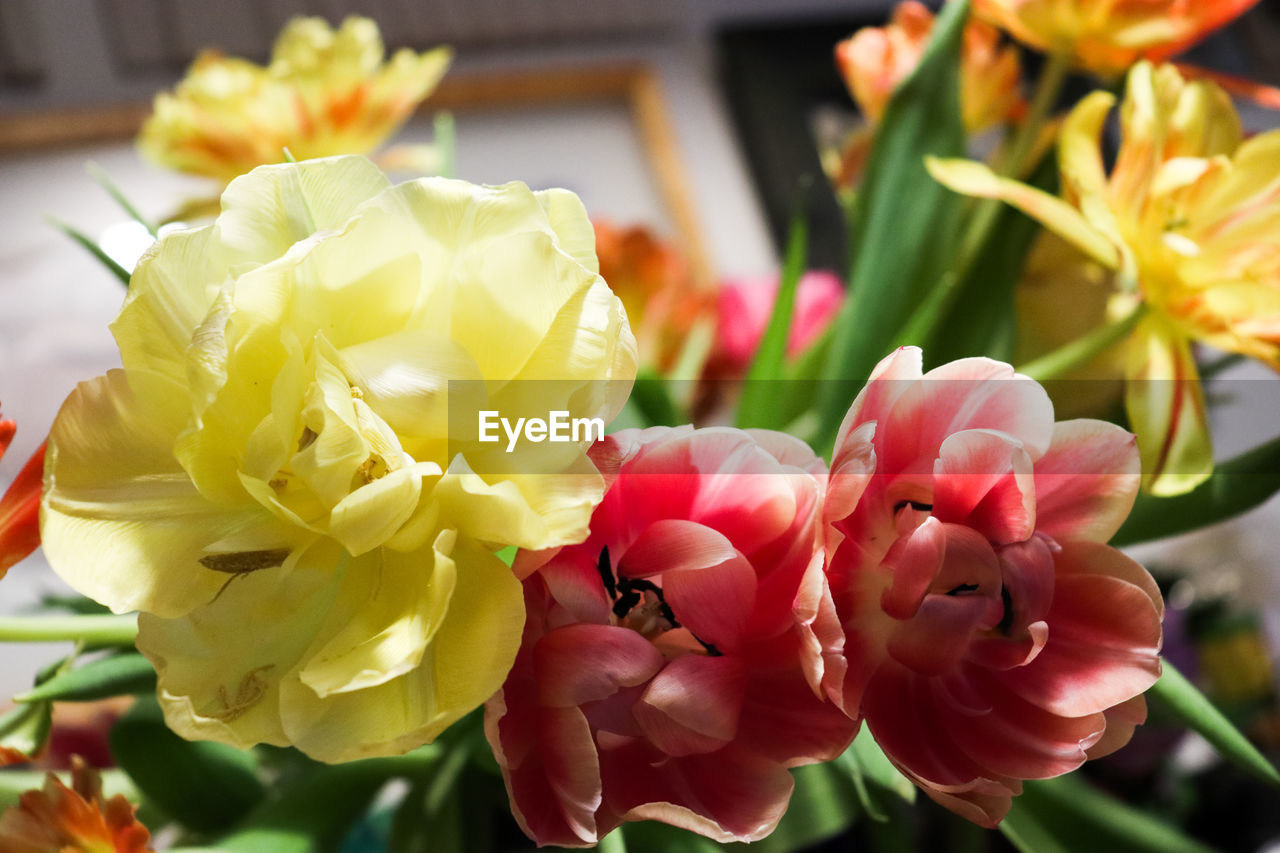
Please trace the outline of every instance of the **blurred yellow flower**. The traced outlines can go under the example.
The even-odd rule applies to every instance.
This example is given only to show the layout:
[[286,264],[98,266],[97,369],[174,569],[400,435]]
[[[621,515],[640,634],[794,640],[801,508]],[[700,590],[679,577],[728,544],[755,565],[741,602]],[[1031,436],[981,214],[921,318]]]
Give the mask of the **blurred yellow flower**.
[[1251,8],[1259,0],[974,0],[974,13],[1000,27],[1025,44],[1045,52],[1070,55],[1077,65],[1105,74],[1119,74],[1139,59],[1158,61],[1176,55]]
[[1280,130],[1243,140],[1239,121],[1228,96],[1210,81],[1185,81],[1174,67],[1141,62],[1131,70],[1121,114],[1122,139],[1112,172],[1106,172],[1098,138],[1115,99],[1107,92],[1095,92],[1076,105],[1061,130],[1059,157],[1065,201],[996,175],[981,164],[958,161],[930,161],[930,170],[941,182],[961,193],[1001,198],[1025,211],[1107,268],[1116,270],[1119,291],[1112,299],[1132,305],[1141,299],[1147,309],[1128,343],[1126,405],[1140,447],[1147,487],[1160,495],[1190,490],[1213,470],[1203,397],[1190,347],[1193,339],[1256,358],[1280,370]]
[[589,438],[562,443],[483,443],[476,412],[493,409],[510,418],[555,412],[610,420],[622,406],[635,374],[635,345],[621,304],[598,274],[591,226],[577,197],[564,190],[532,192],[521,183],[486,188],[437,177],[392,186],[366,158],[351,156],[261,167],[230,183],[214,224],[164,236],[140,262],[114,329],[124,368],[79,386],[64,405],[51,431],[42,524],[47,559],[73,587],[121,612],[140,609],[138,647],[156,665],[167,724],[181,735],[236,744],[291,744],[325,762],[403,752],[431,739],[498,689],[515,656],[524,617],[520,585],[493,552],[506,544],[537,550],[581,541],[604,484],[585,454]]
[[321,18],[295,18],[285,27],[274,45],[271,61],[266,67],[211,51],[202,52],[173,93],[160,93],[137,141],[143,154],[159,165],[227,182],[259,165],[283,162],[285,147],[299,160],[332,155],[369,153],[391,136],[434,89],[450,64],[451,50],[442,47],[420,54],[404,48],[384,63],[384,46],[375,21],[351,16],[335,31]]

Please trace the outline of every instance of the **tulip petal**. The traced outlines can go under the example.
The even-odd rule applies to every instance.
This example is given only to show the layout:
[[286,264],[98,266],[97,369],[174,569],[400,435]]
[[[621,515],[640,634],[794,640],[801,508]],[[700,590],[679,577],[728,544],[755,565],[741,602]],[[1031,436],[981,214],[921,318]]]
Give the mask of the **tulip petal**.
[[551,631],[539,639],[534,649],[533,664],[538,686],[538,703],[550,707],[567,708],[605,699],[623,687],[643,684],[659,672],[665,662],[653,644],[638,633],[627,628],[588,624],[571,624]]
[[[112,371],[105,376],[79,385],[66,401],[49,435],[50,477],[44,498],[44,549],[51,566],[72,586],[120,613],[143,609],[164,617],[176,617],[213,599],[228,578],[200,564],[210,544],[263,522],[265,511],[251,505],[235,511],[208,501],[194,487],[171,453],[174,437],[185,424],[183,389],[162,375],[138,371]],[[279,545],[289,545],[291,534],[281,528]]]
[[1189,340],[1158,315],[1147,315],[1135,330],[1130,348],[1125,398],[1126,411],[1136,434],[1142,466],[1144,487],[1156,495],[1170,496],[1189,492],[1211,475],[1213,464],[1206,407]]
[[650,743],[667,755],[680,756],[713,752],[731,742],[736,737],[748,676],[740,661],[734,657],[688,654],[670,662],[652,679],[639,702],[633,708],[633,714]]
[[1003,672],[1000,677],[1003,683],[1027,700],[1051,712],[1066,716],[1079,716],[1100,712],[1142,693],[1160,677],[1161,609],[1153,600],[1154,583],[1140,566],[1116,550],[1092,542],[1066,543],[1055,557],[1057,576],[1052,607],[1046,621],[1050,624],[1049,638],[1038,656],[1028,665]]
[[1134,436],[1119,426],[1102,421],[1079,419],[1056,423],[1049,452],[1035,462],[1036,530],[1059,541],[1080,540],[1106,542],[1118,529],[1130,512],[1138,490],[1141,466]]
[[926,157],[926,166],[935,179],[953,191],[970,196],[999,199],[1022,211],[1107,268],[1114,269],[1120,265],[1120,255],[1113,243],[1076,209],[1063,200],[1037,189],[1010,179],[999,177],[983,164],[961,160],[943,160]]
[[453,563],[457,580],[447,612],[423,653],[419,665],[402,676],[373,687],[320,697],[295,675],[282,682],[280,693],[280,716],[291,743],[318,760],[337,762],[382,755],[397,755],[435,739],[442,731],[489,698],[500,687],[515,658],[524,624],[524,606],[521,586],[506,565],[483,546],[445,530],[434,543],[436,565]]

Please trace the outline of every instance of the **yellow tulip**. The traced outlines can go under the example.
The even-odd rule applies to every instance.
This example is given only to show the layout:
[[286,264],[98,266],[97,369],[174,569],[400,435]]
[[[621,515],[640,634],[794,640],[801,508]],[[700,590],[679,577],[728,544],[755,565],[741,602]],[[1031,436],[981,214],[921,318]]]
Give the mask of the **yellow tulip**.
[[404,48],[384,63],[384,46],[376,24],[367,18],[350,17],[335,31],[321,18],[293,18],[275,42],[271,61],[266,67],[211,51],[202,52],[173,93],[160,93],[137,141],[143,154],[155,163],[184,172],[213,177],[225,183],[259,165],[283,162],[285,147],[297,159],[371,152],[393,134],[436,86],[452,59],[450,49],[438,48],[419,54]]
[[1259,0],[974,0],[974,11],[1028,45],[1046,52],[1070,55],[1077,65],[1105,74],[1119,74],[1140,59],[1158,61],[1176,55],[1243,13]]
[[1043,223],[1103,266],[1118,271],[1116,300],[1145,303],[1147,309],[1128,345],[1126,405],[1140,445],[1147,487],[1159,495],[1190,490],[1212,472],[1212,456],[1203,397],[1189,344],[1196,340],[1259,359],[1280,370],[1280,130],[1244,140],[1229,96],[1209,81],[1185,81],[1172,65],[1156,68],[1143,61],[1131,70],[1121,114],[1122,139],[1113,170],[1107,174],[1098,140],[1114,99],[1108,93],[1096,91],[1078,104],[1063,125],[1058,152],[1065,198],[1057,198],[994,174],[983,165],[961,161],[931,161],[933,175],[957,192],[1004,199]]
[[156,665],[167,723],[181,735],[235,744],[290,744],[323,761],[400,753],[430,740],[500,687],[519,645],[524,614],[520,585],[494,553],[501,546],[544,549],[582,541],[604,482],[585,454],[589,436],[563,443],[485,443],[476,434],[476,411],[610,418],[621,408],[635,374],[635,345],[621,304],[598,274],[591,226],[577,197],[564,190],[532,192],[521,183],[486,188],[437,177],[392,186],[368,159],[352,156],[261,167],[230,183],[214,224],[164,236],[140,262],[114,329],[124,367],[80,386],[65,403],[51,431],[42,518],[45,552],[57,572],[78,590],[121,612],[140,610],[138,647]]

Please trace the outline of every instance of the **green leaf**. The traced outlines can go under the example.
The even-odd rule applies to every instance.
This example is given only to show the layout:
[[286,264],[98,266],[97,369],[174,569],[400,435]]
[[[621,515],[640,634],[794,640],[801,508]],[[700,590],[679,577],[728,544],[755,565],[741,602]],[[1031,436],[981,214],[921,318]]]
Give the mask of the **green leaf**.
[[[1014,294],[1022,275],[1026,259],[1041,228],[1037,222],[1011,206],[1001,205],[985,244],[978,249],[973,261],[956,284],[945,319],[940,321],[926,317],[914,318],[908,329],[919,323],[928,333],[903,336],[901,344],[922,344],[930,364],[938,364],[969,356],[982,355],[1008,362],[1013,360],[1016,338],[1016,320]],[[1056,192],[1058,173],[1056,158],[1047,154],[1030,176],[1028,183],[1048,192]],[[996,204],[989,200],[979,204]]]
[[688,423],[688,419],[683,416],[672,397],[665,379],[647,368],[642,368],[637,376],[628,402],[634,404],[640,413],[647,426],[661,425],[672,426]]
[[1090,786],[1076,773],[1052,779],[1025,782],[1023,795],[1015,799],[1007,821],[1012,818],[1014,832],[1033,845],[1043,844],[1046,838],[1056,839],[1058,846],[1034,846],[1027,848],[1039,853],[1043,850],[1122,850],[1128,853],[1208,853],[1211,849],[1182,833],[1178,828]]
[[1062,845],[1049,829],[1041,822],[1031,809],[1020,807],[1016,799],[1013,807],[998,827],[1008,840],[1022,853],[1073,853],[1070,849]]
[[51,729],[51,705],[48,701],[15,707],[0,716],[0,745],[20,752],[28,756],[36,754],[44,745]]
[[388,781],[395,778],[407,778],[420,781],[438,759],[434,750],[421,750],[401,757],[368,759],[335,766],[318,766],[312,772],[285,789],[277,799],[262,804],[232,833],[219,839],[215,849],[224,853],[312,853],[335,850],[351,826],[364,814],[373,798]]
[[53,218],[47,218],[50,224],[61,231],[89,252],[113,274],[114,274],[127,289],[131,277],[131,273],[113,259],[94,241],[82,232],[69,224]]
[[934,34],[915,71],[897,88],[883,115],[867,165],[867,178],[859,192],[851,222],[852,267],[849,280],[849,295],[836,321],[836,330],[824,376],[829,380],[821,405],[823,446],[833,438],[848,406],[875,364],[886,354],[909,318],[943,278],[956,252],[961,198],[937,183],[924,168],[925,156],[958,157],[965,153],[965,133],[960,111],[959,62],[964,24],[970,8],[967,0],[945,3],[935,23]]
[[1280,489],[1280,436],[1243,454],[1217,464],[1210,478],[1189,493],[1173,497],[1157,497],[1140,493],[1127,520],[1110,542],[1114,545],[1126,545],[1177,534],[1228,519],[1262,504]]
[[614,833],[621,831],[627,848],[638,851],[662,851],[662,853],[722,853],[726,847],[697,834],[665,824],[652,821],[643,821],[626,824]]
[[779,429],[787,423],[778,398],[785,392],[784,377],[787,350],[797,289],[807,264],[808,225],[805,207],[808,187],[802,185],[791,221],[784,265],[770,319],[756,352],[746,378],[738,405],[736,424],[739,428],[753,427]]
[[154,240],[157,236],[157,228],[150,220],[143,216],[104,169],[95,162],[86,163],[86,169],[89,174],[111,197],[124,212],[132,219],[143,226]]
[[1148,692],[1149,697],[1165,707],[1190,728],[1197,732],[1216,748],[1221,755],[1264,781],[1274,785],[1280,785],[1280,773],[1242,733],[1189,681],[1167,659],[1162,662],[1163,670],[1161,678]]
[[185,740],[165,726],[162,713],[153,697],[142,697],[112,728],[109,739],[112,756],[129,775],[152,804],[189,828],[201,832],[224,830],[246,814],[266,793],[256,773],[256,764],[251,753],[218,743]]
[[15,701],[28,703],[47,700],[70,701],[89,701],[122,695],[149,693],[155,690],[156,676],[153,666],[141,654],[127,653],[107,657],[58,674],[27,692],[15,697]]

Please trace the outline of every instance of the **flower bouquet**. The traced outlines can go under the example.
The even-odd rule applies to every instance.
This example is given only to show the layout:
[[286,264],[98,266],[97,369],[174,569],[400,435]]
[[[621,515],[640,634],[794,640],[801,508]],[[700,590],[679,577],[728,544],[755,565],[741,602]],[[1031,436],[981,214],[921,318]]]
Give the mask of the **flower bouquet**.
[[[700,289],[680,255],[647,232],[596,222],[568,190],[474,185],[452,177],[448,119],[438,120],[435,146],[384,151],[382,165],[429,175],[395,184],[366,156],[398,128],[444,73],[448,51],[385,53],[373,22],[294,21],[266,66],[205,53],[175,92],[160,95],[138,142],[152,160],[219,181],[218,200],[184,204],[170,219],[134,266],[103,258],[128,288],[112,330],[123,366],[79,384],[0,505],[0,574],[40,545],[53,569],[81,595],[34,616],[0,618],[0,640],[74,643],[0,719],[0,850],[502,850],[541,846],[710,851],[733,841],[786,852],[842,837],[886,849],[999,849],[995,827],[1016,849],[1206,850],[1180,827],[1072,772],[1127,745],[1151,707],[1272,787],[1280,776],[1256,747],[1161,655],[1164,597],[1149,571],[1118,548],[1238,515],[1280,491],[1280,438],[1232,459],[1214,461],[1197,355],[1201,344],[1280,367],[1280,131],[1244,138],[1228,92],[1271,93],[1164,61],[1251,3],[950,0],[936,18],[916,2],[832,48],[866,123],[825,156],[848,215],[853,251],[844,276],[806,271],[806,210],[798,205],[779,278]],[[1096,312],[1063,341],[1035,335],[1017,309],[1020,283],[1047,264],[1056,277],[1097,292]],[[114,702],[86,740],[108,743],[107,770],[60,750],[53,704]],[[1077,396],[1063,378],[1114,377],[1123,393]],[[1015,40],[1044,56],[1028,99]],[[1065,103],[1062,84],[1071,75],[1104,87]],[[996,139],[984,161],[966,159],[977,134]],[[944,809],[911,807],[918,790]],[[1119,99],[1118,135],[1104,132]]]

